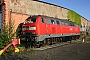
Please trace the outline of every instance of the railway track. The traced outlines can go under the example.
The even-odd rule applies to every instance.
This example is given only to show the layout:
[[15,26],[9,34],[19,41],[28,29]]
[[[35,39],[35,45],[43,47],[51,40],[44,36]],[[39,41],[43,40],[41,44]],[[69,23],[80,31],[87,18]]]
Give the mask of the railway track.
[[64,43],[59,43],[51,45],[47,45],[39,48],[34,48],[34,50],[44,50],[53,48],[61,46],[71,44],[68,42],[62,42]]
[[74,43],[77,43],[81,41],[82,40],[72,40],[72,43],[69,42],[71,41],[65,42],[63,42],[50,45],[46,45],[39,48],[34,48],[34,50],[41,50],[52,49],[53,48],[62,46],[67,45]]

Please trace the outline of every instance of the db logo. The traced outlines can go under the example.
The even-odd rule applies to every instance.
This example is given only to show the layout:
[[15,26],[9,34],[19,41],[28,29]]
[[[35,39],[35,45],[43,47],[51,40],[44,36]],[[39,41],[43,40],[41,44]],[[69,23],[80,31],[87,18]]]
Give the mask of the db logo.
[[69,29],[72,30],[72,28]]

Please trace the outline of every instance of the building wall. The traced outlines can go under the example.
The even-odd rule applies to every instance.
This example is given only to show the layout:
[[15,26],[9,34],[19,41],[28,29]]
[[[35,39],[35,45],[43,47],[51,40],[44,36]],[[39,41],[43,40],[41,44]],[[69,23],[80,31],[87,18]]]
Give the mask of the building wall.
[[90,35],[90,21],[88,21],[88,32]]
[[[2,14],[3,13],[2,17],[3,23],[9,23],[10,19],[11,20],[15,21],[15,29],[17,29],[18,25],[23,22],[24,22],[26,18],[30,15],[43,15],[57,18],[64,19],[69,19],[67,18],[69,9],[63,8],[65,7],[58,6],[51,4],[47,3],[34,0],[4,0],[4,4],[1,3],[3,7],[2,11],[3,10]],[[83,27],[84,25],[84,28],[82,28],[82,31],[86,31],[87,28],[85,27],[90,26],[90,22],[89,22],[83,17],[81,17],[81,23]]]
[[9,1],[13,2],[15,0],[4,0],[4,2],[2,3],[0,3],[1,6],[2,4],[2,25],[7,24],[12,20],[16,23],[14,23],[15,25],[15,30],[16,30],[19,24],[25,21],[25,20],[28,16],[28,15],[17,13],[13,13],[11,9],[9,7],[9,3],[8,5]]
[[83,17],[81,17],[81,24],[82,26],[81,31],[84,31],[89,33],[90,35],[90,21],[89,21]]
[[15,23],[14,22],[15,30],[16,30],[19,24],[24,22],[26,18],[30,17],[27,15],[14,13],[11,13],[11,21],[12,19]]
[[81,17],[81,19],[82,31],[86,31],[87,21],[88,20],[84,20],[86,19]]
[[52,5],[48,4],[35,1],[31,1],[27,0],[23,1],[25,0],[19,0],[17,1],[12,2],[14,3],[10,2],[9,3],[9,9],[11,9],[13,13],[14,12],[21,13],[31,15],[43,15],[53,17],[64,19],[67,19],[67,14],[68,10],[63,8]]
[[16,28],[14,29],[17,29],[17,27],[20,23],[24,22],[26,18],[30,15],[43,15],[57,18],[66,19],[67,19],[67,14],[68,10],[63,8],[48,4],[35,1],[25,0],[10,0],[8,1],[10,2],[6,1],[8,3],[6,3],[8,7],[8,9],[6,6],[8,13],[7,11],[7,16],[9,16],[6,18],[6,22],[8,22],[10,20],[8,17],[10,17],[11,17],[11,20],[13,20],[15,21],[15,26]]

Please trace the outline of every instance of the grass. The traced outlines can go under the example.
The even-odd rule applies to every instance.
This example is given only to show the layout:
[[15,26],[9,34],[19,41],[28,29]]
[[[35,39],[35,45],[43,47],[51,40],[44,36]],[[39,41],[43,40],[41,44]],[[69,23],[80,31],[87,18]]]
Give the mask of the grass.
[[75,53],[77,54],[81,54],[80,50],[78,49],[79,50]]
[[[75,44],[79,43],[83,43],[83,40],[81,38],[77,40],[72,40],[72,43]],[[84,43],[90,43],[90,36],[88,36],[84,39]]]
[[36,55],[36,51],[35,50],[31,50],[30,56],[31,55],[33,55],[31,56]]
[[50,59],[50,54],[48,53],[45,55],[45,59],[48,60]]

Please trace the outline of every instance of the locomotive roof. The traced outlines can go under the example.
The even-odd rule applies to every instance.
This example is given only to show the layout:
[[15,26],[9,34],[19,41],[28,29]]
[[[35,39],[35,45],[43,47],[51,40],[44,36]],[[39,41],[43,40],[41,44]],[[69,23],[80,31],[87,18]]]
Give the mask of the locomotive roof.
[[41,17],[51,19],[60,20],[64,22],[69,22],[74,23],[76,22],[73,22],[68,19],[63,19],[51,17],[42,15],[31,15],[31,16],[26,19],[28,19],[32,17]]
[[67,19],[63,19],[51,17],[42,15],[32,15],[28,18],[33,17],[41,17],[46,18],[55,19],[60,20],[64,20],[69,21]]

